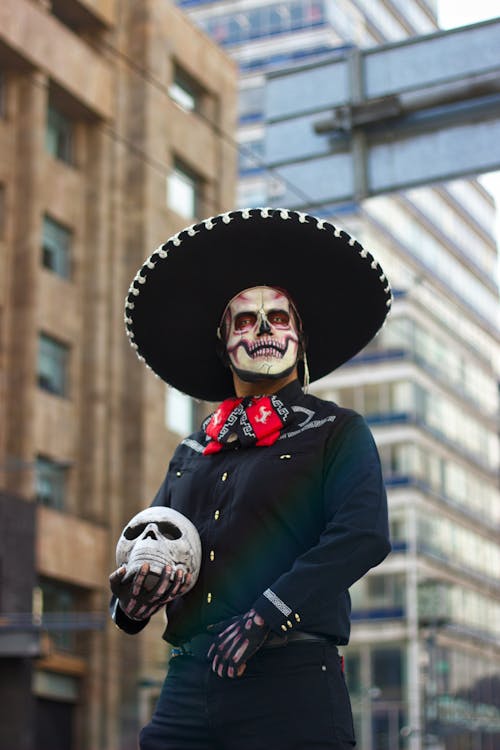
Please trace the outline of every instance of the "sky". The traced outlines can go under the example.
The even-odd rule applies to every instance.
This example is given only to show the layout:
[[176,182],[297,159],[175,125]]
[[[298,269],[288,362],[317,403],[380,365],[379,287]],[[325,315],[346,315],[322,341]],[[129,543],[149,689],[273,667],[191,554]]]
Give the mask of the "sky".
[[438,13],[440,26],[444,28],[448,28],[465,25],[500,16],[500,0],[438,0]]
[[[441,28],[451,28],[466,25],[493,18],[500,17],[500,0],[438,0],[438,20]],[[482,176],[481,181],[494,196],[497,203],[497,235],[500,245],[500,171]]]

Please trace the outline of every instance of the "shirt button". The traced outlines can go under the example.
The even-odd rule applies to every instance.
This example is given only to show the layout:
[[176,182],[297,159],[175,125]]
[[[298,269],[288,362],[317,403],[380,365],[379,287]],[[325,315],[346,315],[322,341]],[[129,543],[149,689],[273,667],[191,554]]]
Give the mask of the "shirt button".
[[232,433],[228,435],[227,441],[228,443],[232,443],[236,441],[237,439],[237,435],[236,433]]
[[214,519],[217,521],[219,519],[220,515],[220,511],[218,510],[217,509],[214,513]]
[[222,481],[226,481],[226,480],[228,476],[228,472],[224,472],[222,475],[221,479]]
[[210,560],[213,561],[214,561],[215,557],[215,553],[214,550],[211,550],[210,553]]
[[181,471],[177,471],[176,474],[177,477],[179,477],[183,474],[182,473]]
[[207,595],[207,603],[210,604],[212,600],[212,595],[213,594],[209,593]]

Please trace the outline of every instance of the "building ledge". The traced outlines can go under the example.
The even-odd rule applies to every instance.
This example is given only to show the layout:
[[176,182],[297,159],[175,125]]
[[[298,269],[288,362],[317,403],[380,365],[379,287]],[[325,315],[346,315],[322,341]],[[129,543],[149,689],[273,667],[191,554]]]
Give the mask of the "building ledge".
[[112,70],[97,53],[57,19],[27,0],[3,0],[0,4],[0,42],[31,67],[42,71],[84,107],[94,117],[109,120],[113,113],[112,104],[114,100]]

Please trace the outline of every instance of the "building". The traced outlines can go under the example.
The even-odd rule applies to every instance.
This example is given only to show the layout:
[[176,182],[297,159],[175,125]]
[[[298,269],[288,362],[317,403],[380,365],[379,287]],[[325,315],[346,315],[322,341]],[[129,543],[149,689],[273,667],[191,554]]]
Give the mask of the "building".
[[[365,750],[423,749],[467,750],[500,748],[500,588],[497,575],[500,568],[500,522],[498,410],[499,355],[497,249],[493,232],[495,208],[491,197],[477,180],[461,180],[336,207],[321,213],[357,236],[365,247],[373,248],[396,292],[392,315],[382,333],[356,359],[314,386],[315,392],[366,415],[380,449],[389,495],[393,550],[387,561],[352,588],[353,632],[346,659],[359,745]],[[178,3],[240,63],[240,206],[279,205],[283,187],[278,168],[269,174],[265,165],[277,160],[265,151],[266,75],[307,60],[309,66],[353,46],[367,47],[437,30],[435,4],[424,0],[343,0],[291,0],[284,2],[186,0]],[[294,189],[306,206],[298,170],[295,185],[286,185],[287,195]]]
[[[230,209],[234,203],[236,152],[230,138],[236,119],[236,68],[218,46],[200,32],[174,5],[163,1],[57,0],[3,0],[0,9],[0,427],[0,517],[4,540],[0,554],[0,746],[8,750],[111,750],[135,748],[138,728],[150,713],[149,700],[165,670],[167,650],[160,638],[161,622],[153,624],[144,638],[132,640],[117,632],[107,616],[108,575],[114,568],[114,546],[126,521],[149,502],[161,482],[168,457],[178,438],[165,425],[165,386],[141,365],[126,341],[123,322],[124,301],[131,278],[153,248],[196,218]],[[170,422],[176,414],[166,409]]]

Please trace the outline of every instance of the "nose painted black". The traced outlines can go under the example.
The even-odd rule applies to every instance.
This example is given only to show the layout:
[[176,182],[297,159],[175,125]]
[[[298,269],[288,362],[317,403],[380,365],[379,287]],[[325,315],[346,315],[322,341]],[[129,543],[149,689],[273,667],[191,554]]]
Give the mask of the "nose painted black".
[[271,328],[267,320],[268,319],[262,318],[258,333],[258,335],[260,335],[267,334],[271,332]]

